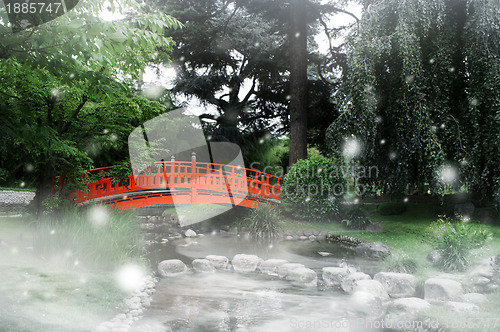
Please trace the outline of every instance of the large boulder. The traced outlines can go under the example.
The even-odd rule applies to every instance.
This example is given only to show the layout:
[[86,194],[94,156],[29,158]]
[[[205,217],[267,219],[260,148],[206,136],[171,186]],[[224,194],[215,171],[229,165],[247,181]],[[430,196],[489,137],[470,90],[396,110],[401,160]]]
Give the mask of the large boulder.
[[255,272],[257,268],[257,267],[263,260],[259,257],[255,255],[240,254],[236,254],[233,258],[231,262],[233,266],[233,268],[236,272],[247,273]]
[[412,297],[415,295],[418,279],[412,275],[404,273],[386,272],[379,272],[374,276],[374,280],[379,281],[386,290],[389,295],[394,298],[399,298]]
[[281,278],[286,278],[286,277],[291,270],[299,268],[304,268],[306,267],[302,264],[296,263],[286,263],[281,265],[280,265],[277,270],[278,276]]
[[196,259],[192,261],[192,264],[194,271],[201,273],[211,273],[215,272],[215,268],[211,261],[207,259]]
[[355,316],[364,318],[368,321],[373,320],[379,320],[385,315],[386,311],[386,307],[381,299],[372,293],[363,291],[356,291],[350,296],[348,304],[350,311],[354,312]]
[[357,282],[361,280],[370,280],[371,278],[369,275],[362,272],[355,272],[350,274],[342,280],[341,285],[342,290],[347,293],[351,293],[353,290]]
[[158,270],[159,274],[163,277],[171,277],[181,275],[187,272],[188,270],[187,266],[184,263],[178,259],[169,259],[171,260],[167,260],[161,261],[158,265]]
[[287,273],[286,278],[287,280],[291,281],[293,285],[301,287],[316,287],[318,280],[316,272],[311,269],[303,267],[297,267],[299,268],[292,269]]
[[268,259],[260,264],[258,268],[258,269],[261,273],[266,274],[272,276],[278,276],[278,268],[284,264],[287,264],[288,262],[287,260],[279,259]]
[[229,259],[225,256],[212,255],[208,255],[207,257],[206,255],[206,259],[210,261],[216,270],[227,270],[229,267]]
[[449,279],[439,278],[431,278],[426,280],[424,287],[424,299],[432,303],[441,303],[449,301],[459,296],[463,295],[463,289],[461,284],[457,281]]
[[387,310],[387,314],[384,319],[386,326],[390,327],[395,330],[406,330],[410,326],[414,326],[413,322],[417,321],[418,317],[418,313],[426,309],[430,308],[430,304],[426,301],[419,298],[412,297],[410,298],[399,298],[392,301],[389,305]]
[[324,283],[327,288],[339,288],[341,285],[342,281],[349,273],[348,269],[344,267],[324,267],[322,270],[322,276]]
[[359,255],[371,258],[375,258],[378,259],[383,258],[391,253],[390,252],[389,248],[385,245],[380,243],[363,243],[365,242],[358,244],[354,249],[355,252]]
[[353,292],[368,292],[381,299],[383,306],[387,306],[390,300],[390,298],[386,290],[379,281],[375,280],[358,280],[355,284],[353,288]]

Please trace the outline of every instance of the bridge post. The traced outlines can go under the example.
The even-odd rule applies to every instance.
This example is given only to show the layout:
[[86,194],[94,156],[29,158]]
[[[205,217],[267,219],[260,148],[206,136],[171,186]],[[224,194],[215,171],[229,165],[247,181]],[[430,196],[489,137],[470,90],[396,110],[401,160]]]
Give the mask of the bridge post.
[[196,163],[197,165],[196,158],[196,152],[193,151],[191,157],[191,179],[190,183],[191,187],[191,203],[197,203],[198,199],[196,184],[197,180],[197,172],[196,167],[197,169]]

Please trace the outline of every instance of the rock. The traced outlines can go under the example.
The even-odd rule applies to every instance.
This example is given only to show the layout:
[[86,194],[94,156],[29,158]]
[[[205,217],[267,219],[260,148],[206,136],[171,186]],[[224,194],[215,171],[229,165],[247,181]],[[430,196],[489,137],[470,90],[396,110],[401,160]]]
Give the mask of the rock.
[[309,238],[307,236],[303,235],[302,235],[298,238],[301,240],[306,240]]
[[442,256],[441,252],[438,250],[432,250],[427,256],[427,260],[432,263],[436,263],[441,260]]
[[476,304],[470,303],[460,302],[450,301],[445,304],[445,305],[450,311],[464,313],[475,313],[479,312],[479,308]]
[[389,305],[387,310],[387,314],[384,319],[386,326],[391,326],[393,329],[405,331],[407,326],[413,326],[412,322],[417,321],[418,317],[418,313],[426,309],[430,308],[431,305],[426,301],[419,298],[412,297],[408,298],[399,298],[392,301]]
[[322,270],[322,277],[326,287],[329,288],[337,288],[341,286],[342,281],[349,273],[348,269],[344,267],[324,267]]
[[286,263],[284,264],[279,266],[277,270],[278,276],[281,278],[286,278],[286,277],[291,270],[298,268],[304,268],[306,267],[302,264],[296,263]]
[[355,291],[349,299],[349,309],[354,312],[356,316],[360,316],[367,320],[377,320],[382,318],[385,314],[386,310],[380,298],[371,293],[362,291]]
[[490,283],[491,281],[491,280],[485,277],[478,277],[473,280],[474,285],[479,286],[484,286]]
[[255,272],[255,271],[257,267],[263,260],[259,257],[255,255],[238,254],[233,257],[233,258],[231,262],[235,271],[238,272],[246,273]]
[[472,217],[474,213],[475,208],[474,204],[470,202],[465,202],[467,203],[456,204],[454,207],[454,213],[457,215],[461,215],[467,217]]
[[211,261],[207,259],[196,259],[192,261],[192,264],[194,271],[201,273],[211,273],[215,272],[215,268]]
[[366,292],[370,293],[379,298],[380,298],[383,304],[386,305],[390,302],[390,298],[386,290],[379,281],[375,280],[358,280],[355,284],[353,288],[353,292],[357,292],[359,291]]
[[172,260],[167,260],[161,261],[158,265],[158,271],[162,277],[170,277],[179,275],[183,274],[187,272],[187,267],[183,262],[178,259],[170,259]]
[[371,278],[369,275],[361,272],[355,272],[348,275],[342,280],[341,285],[342,290],[347,293],[351,293],[353,290],[356,284],[359,280],[370,280]]
[[464,294],[454,299],[454,301],[459,302],[474,303],[474,304],[488,301],[486,296],[482,294],[478,293],[466,293],[468,294]]
[[278,276],[278,269],[281,265],[286,264],[289,262],[287,260],[279,259],[268,259],[260,264],[258,268],[258,269],[261,273],[266,274],[272,276]]
[[332,253],[328,252],[319,251],[318,254],[321,256],[326,257],[332,255]]
[[210,261],[217,271],[218,270],[227,270],[229,267],[229,259],[225,256],[212,255],[208,255],[207,257],[206,255],[206,259]]
[[185,237],[196,237],[197,235],[198,234],[194,231],[190,229],[188,229],[185,233]]
[[494,270],[492,266],[490,265],[483,264],[476,267],[471,271],[471,275],[474,275],[491,279],[494,275]]
[[287,235],[285,239],[290,241],[291,240],[295,239],[292,237],[294,236],[288,235]]
[[365,228],[365,231],[373,233],[379,233],[383,231],[383,223],[379,222],[375,222],[377,223],[372,223]]
[[357,254],[365,256],[371,258],[382,258],[390,254],[390,250],[389,249],[386,245],[378,243],[359,243],[354,249],[354,250]]
[[379,272],[374,276],[374,280],[376,280],[380,282],[391,298],[407,298],[412,297],[415,295],[418,279],[411,274],[390,272]]
[[310,235],[308,238],[309,240],[314,241],[316,240],[316,236],[314,235]]
[[316,287],[318,280],[316,272],[311,269],[303,267],[299,267],[294,269],[289,270],[288,274],[286,276],[286,280],[291,281],[293,285],[301,287]]
[[439,303],[446,302],[459,296],[463,294],[463,289],[461,284],[457,281],[449,279],[437,278],[430,278],[425,281],[424,290],[424,299],[432,303],[432,302]]

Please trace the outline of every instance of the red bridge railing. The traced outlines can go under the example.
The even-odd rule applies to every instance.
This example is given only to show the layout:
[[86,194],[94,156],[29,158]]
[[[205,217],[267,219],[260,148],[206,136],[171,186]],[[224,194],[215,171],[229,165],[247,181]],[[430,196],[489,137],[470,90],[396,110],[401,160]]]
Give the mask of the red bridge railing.
[[[120,208],[135,208],[157,204],[228,203],[252,208],[256,206],[255,202],[268,202],[272,204],[279,202],[280,198],[281,178],[255,170],[229,165],[197,162],[194,157],[191,162],[182,161],[156,162],[154,167],[146,167],[142,170],[134,170],[128,177],[127,183],[118,183],[110,177],[101,177],[96,181],[88,184],[86,190],[80,190],[73,194],[77,204],[92,201],[99,201]],[[102,174],[113,167],[105,167],[90,170],[91,173]]]

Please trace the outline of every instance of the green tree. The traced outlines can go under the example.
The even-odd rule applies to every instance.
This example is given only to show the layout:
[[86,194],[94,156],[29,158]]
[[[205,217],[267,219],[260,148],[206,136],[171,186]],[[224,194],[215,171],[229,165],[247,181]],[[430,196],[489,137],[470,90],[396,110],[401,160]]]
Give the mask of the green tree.
[[133,2],[124,4],[129,12],[128,17],[115,21],[105,21],[97,15],[103,8],[97,1],[82,1],[79,6],[68,14],[46,24],[13,35],[4,24],[0,27],[3,37],[0,41],[0,105],[4,111],[0,126],[7,148],[0,151],[5,160],[0,167],[16,177],[28,172],[27,176],[37,188],[35,202],[37,215],[43,210],[42,204],[50,194],[50,186],[53,176],[59,175],[80,184],[84,170],[104,162],[117,162],[127,157],[119,152],[110,160],[110,151],[126,151],[125,143],[129,132],[136,126],[148,119],[165,111],[161,105],[138,97],[132,88],[140,73],[148,63],[168,60],[164,51],[172,48],[172,40],[164,36],[164,30],[181,26],[175,19],[163,14],[154,15],[141,13],[141,8]]
[[499,96],[494,92],[499,86],[499,32],[497,28],[500,15],[494,1],[459,0],[405,1],[386,0],[377,2],[364,0],[364,12],[359,26],[350,37],[347,68],[344,73],[341,115],[331,126],[329,132],[329,145],[338,152],[347,137],[355,136],[364,147],[360,162],[380,167],[380,178],[367,180],[385,193],[397,194],[416,189],[422,192],[427,182],[434,193],[442,193],[445,185],[440,173],[444,165],[452,165],[461,171],[461,181],[454,181],[455,187],[465,184],[491,198],[494,192],[499,173],[497,154],[492,154],[492,150],[498,150],[499,120]]

